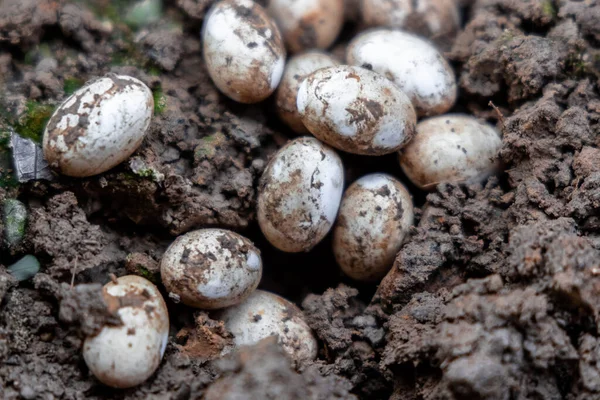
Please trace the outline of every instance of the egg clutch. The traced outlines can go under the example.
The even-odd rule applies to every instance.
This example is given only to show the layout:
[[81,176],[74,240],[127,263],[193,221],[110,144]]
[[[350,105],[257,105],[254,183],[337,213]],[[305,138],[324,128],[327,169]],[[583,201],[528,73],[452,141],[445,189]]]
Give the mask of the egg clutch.
[[[207,12],[200,32],[204,59],[211,80],[223,95],[241,104],[259,103],[272,96],[275,112],[293,135],[299,135],[274,153],[257,184],[256,215],[260,229],[272,246],[285,253],[309,252],[331,232],[333,253],[342,272],[356,281],[377,284],[388,273],[413,224],[414,213],[411,193],[397,177],[384,173],[372,173],[346,183],[340,151],[367,157],[397,154],[401,171],[418,189],[433,190],[440,183],[479,183],[501,169],[496,156],[503,142],[495,127],[466,114],[448,114],[458,98],[455,72],[434,43],[416,33],[427,36],[443,34],[459,26],[454,1],[439,1],[413,28],[403,1],[360,0],[365,25],[377,27],[359,32],[346,46],[344,60],[324,51],[336,41],[344,23],[344,0],[271,0],[265,8],[250,0],[219,0]],[[234,336],[233,346],[222,350],[224,354],[274,334],[296,364],[316,358],[319,347],[299,308],[283,298],[257,289],[263,274],[261,251],[248,239],[233,231],[211,227],[188,232],[175,239],[165,252],[160,263],[161,281],[171,300],[213,313]],[[42,142],[45,158],[56,173],[77,178],[99,175],[128,159],[141,144],[151,127],[154,102],[151,90],[138,78],[110,73],[88,83],[62,102],[48,122]],[[122,276],[105,285],[103,295],[108,308],[118,313],[124,325],[104,327],[101,332],[84,340],[83,356],[91,372],[104,384],[122,389],[143,383],[159,367],[168,340],[169,322],[167,307],[159,288],[140,276]]]

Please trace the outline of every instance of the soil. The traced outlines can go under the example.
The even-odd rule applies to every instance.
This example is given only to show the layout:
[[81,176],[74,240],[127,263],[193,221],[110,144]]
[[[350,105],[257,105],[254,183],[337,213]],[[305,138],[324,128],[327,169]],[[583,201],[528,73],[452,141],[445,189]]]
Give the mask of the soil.
[[[166,0],[161,20],[135,27],[124,17],[127,1],[4,0],[0,5],[0,144],[5,147],[7,125],[37,142],[51,110],[87,80],[112,72],[136,76],[154,90],[155,116],[145,142],[128,161],[106,173],[86,179],[61,177],[18,184],[1,173],[0,200],[18,198],[30,212],[23,242],[8,247],[4,239],[0,252],[0,397],[7,399],[236,399],[240,398],[365,399],[600,399],[600,27],[600,0],[461,0],[463,24],[446,51],[459,79],[460,93],[454,112],[468,112],[498,125],[504,135],[501,156],[505,172],[481,185],[462,186],[443,184],[428,194],[408,185],[417,206],[415,224],[391,271],[379,285],[356,285],[336,268],[329,237],[308,254],[284,254],[271,247],[257,229],[255,209],[258,181],[270,156],[293,135],[277,119],[271,99],[255,106],[239,105],[221,96],[209,79],[201,56],[200,27],[211,0]],[[300,304],[320,344],[318,360],[295,370],[272,339],[220,360],[219,353],[232,339],[221,323],[166,296],[171,318],[171,336],[163,361],[156,374],[141,386],[126,390],[110,390],[91,376],[81,356],[82,339],[107,324],[120,324],[119,318],[102,303],[101,286],[114,276],[135,273],[160,283],[157,263],[173,238],[196,227],[226,227],[249,237],[262,251],[265,268],[260,288],[272,291]],[[347,185],[367,172],[387,172],[407,182],[394,156],[371,158],[343,154]],[[26,254],[36,255],[42,267],[32,280],[17,282],[5,269]],[[350,21],[339,43],[345,43],[356,29]]]

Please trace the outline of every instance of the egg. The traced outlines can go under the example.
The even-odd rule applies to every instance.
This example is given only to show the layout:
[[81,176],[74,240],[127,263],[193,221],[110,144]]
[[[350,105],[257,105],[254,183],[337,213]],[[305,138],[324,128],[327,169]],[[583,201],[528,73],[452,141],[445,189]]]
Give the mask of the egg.
[[89,82],[66,99],[56,110],[48,121],[43,137],[43,147],[44,155],[50,166],[61,174],[74,177],[86,177],[99,174],[116,166],[128,158],[141,144],[150,124],[154,107],[153,95],[149,88],[138,79],[123,75],[108,74],[103,77]]
[[438,38],[458,31],[460,24],[460,16],[458,7],[454,0],[359,0],[361,19],[366,27],[386,27],[408,31],[430,38]]
[[86,337],[83,346],[83,357],[89,369],[98,380],[109,386],[117,388],[129,388],[140,384],[147,380],[159,366],[166,348],[169,331],[169,318],[166,305],[158,289],[149,281],[139,276],[129,275],[118,278],[103,287],[103,296],[109,310],[116,310],[122,321],[122,326],[104,326],[97,335]]
[[366,155],[379,155],[388,154],[399,150],[411,139],[415,132],[416,116],[415,111],[408,97],[390,81],[381,75],[363,68],[344,65],[320,69],[308,76],[302,83],[298,91],[297,106],[302,122],[315,137],[336,148],[350,153]]
[[409,192],[398,180],[388,174],[376,173],[361,177],[347,189],[343,196],[338,218],[333,233],[333,249],[336,260],[344,273],[355,280],[369,282],[381,280],[390,269],[409,229],[413,223],[414,216],[412,200]]
[[162,282],[169,292],[177,295],[184,304],[203,309],[214,309],[226,307],[239,303],[249,296],[256,288],[260,281],[262,273],[262,262],[259,251],[250,240],[236,233],[222,229],[211,228],[192,231],[178,237],[168,248],[164,254],[160,266]]
[[437,184],[445,182],[458,182],[471,183],[480,182],[500,170],[500,162],[497,155],[502,145],[502,140],[498,131],[492,126],[468,115],[450,114],[427,119],[417,124],[417,134],[411,143],[400,152],[400,164],[407,177],[417,186],[424,189],[434,189]]
[[340,157],[330,148],[312,137],[301,137],[290,142],[279,150],[273,157],[260,178],[257,211],[259,225],[267,240],[275,247],[286,252],[296,252],[309,251],[325,237],[334,223],[342,197],[344,178],[343,166]]
[[273,19],[269,17],[264,8],[250,0],[222,0],[215,3],[205,17],[202,34],[204,60],[210,77],[219,90],[233,100],[243,103],[257,103],[267,98],[277,88],[284,70],[286,54],[281,34]]
[[267,10],[275,20],[282,33],[286,45],[290,52],[297,52],[313,48],[324,49],[330,46],[338,36],[344,23],[344,0],[269,0]]
[[296,55],[290,58],[286,65],[282,79],[275,96],[278,115],[293,131],[300,134],[304,134],[308,133],[302,122],[296,106],[296,100],[299,86],[306,76],[321,68],[333,66],[339,64],[333,57],[326,53],[318,51],[310,51]]
[[348,64],[360,66],[374,71],[381,74],[397,85],[411,100],[419,116],[431,116],[445,113],[454,105],[457,95],[456,79],[450,65],[431,43],[416,36],[405,32],[382,29],[377,29],[357,35],[349,44],[346,55]]
[[[218,314],[217,318],[223,321],[225,326],[234,336],[234,344],[235,348],[252,345],[267,337],[278,335],[278,341],[295,362],[301,363],[312,360],[316,357],[318,348],[316,340],[300,309],[287,300],[277,295],[257,289],[247,300],[242,303],[227,309]],[[233,348],[225,348],[224,353],[232,352]]]

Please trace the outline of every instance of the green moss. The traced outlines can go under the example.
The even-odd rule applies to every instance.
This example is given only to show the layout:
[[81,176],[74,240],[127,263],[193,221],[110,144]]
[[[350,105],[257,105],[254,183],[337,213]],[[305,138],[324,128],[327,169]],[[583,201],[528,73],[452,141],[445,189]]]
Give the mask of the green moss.
[[167,106],[167,99],[164,95],[161,88],[159,87],[153,90],[154,108],[154,113],[155,115],[159,115],[163,113]]
[[63,89],[66,95],[68,96],[72,94],[77,90],[82,87],[84,83],[81,79],[72,77],[73,78],[65,78],[64,82]]
[[5,237],[6,242],[11,246],[17,245],[21,241],[25,234],[27,215],[27,210],[24,204],[15,199],[5,199],[3,206],[3,217]]
[[552,1],[551,0],[547,0],[542,3],[542,11],[544,15],[552,19],[553,19],[557,16],[557,12]]
[[216,133],[205,137],[201,139],[201,143],[196,146],[194,153],[195,160],[199,161],[203,159],[209,159],[213,157],[216,153],[219,146],[223,144],[226,140],[225,136],[221,131]]
[[575,78],[581,78],[588,73],[588,65],[584,59],[584,55],[581,53],[577,54],[572,54],[567,58],[566,65],[566,69],[568,74]]
[[31,139],[37,143],[41,143],[43,132],[47,123],[55,109],[52,105],[40,103],[36,101],[28,101],[26,107],[26,111],[19,117],[14,126],[16,132],[23,137]]

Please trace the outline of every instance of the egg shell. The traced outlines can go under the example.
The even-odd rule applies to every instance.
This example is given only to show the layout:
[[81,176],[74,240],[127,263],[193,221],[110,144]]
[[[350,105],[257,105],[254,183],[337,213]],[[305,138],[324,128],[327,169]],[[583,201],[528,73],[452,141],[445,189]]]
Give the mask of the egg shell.
[[390,175],[375,173],[360,178],[349,187],[344,194],[333,235],[333,251],[339,265],[345,274],[356,280],[370,282],[380,280],[389,271],[409,229],[413,225],[414,216],[412,200],[410,194],[400,182]]
[[283,35],[286,46],[290,52],[297,52],[309,49],[325,49],[333,43],[341,31],[344,21],[344,0],[268,0],[267,12],[274,18]]
[[348,64],[360,66],[378,72],[396,84],[411,100],[419,116],[429,116],[445,113],[454,105],[457,95],[456,79],[450,65],[432,44],[414,35],[405,32],[382,29],[378,29],[359,34],[349,44],[346,55]]
[[310,51],[291,57],[287,62],[281,82],[276,93],[276,105],[278,114],[283,121],[295,132],[299,134],[304,134],[309,133],[302,122],[296,106],[296,100],[299,87],[303,80],[311,73],[321,68],[333,66],[340,64],[334,58],[326,53],[318,51]]
[[111,74],[89,82],[67,98],[56,110],[49,120],[44,133],[43,140],[44,155],[50,166],[59,173],[74,177],[86,177],[102,173],[116,166],[128,158],[141,144],[150,124],[154,107],[153,95],[149,88],[139,80],[129,76]]
[[502,145],[502,140],[500,134],[494,127],[475,118],[467,115],[450,114],[427,119],[417,124],[417,134],[411,143],[400,152],[400,163],[404,172],[413,183],[423,189],[434,189],[437,184],[444,182],[457,182],[472,183],[482,181],[489,176],[499,171],[500,163],[497,155]]
[[363,24],[368,27],[386,27],[408,31],[429,38],[436,38],[457,32],[460,26],[460,15],[458,7],[454,0],[359,0],[361,17]]
[[104,326],[98,335],[86,337],[83,346],[83,357],[89,369],[99,381],[109,386],[117,388],[128,388],[141,384],[151,376],[159,366],[165,351],[168,340],[169,328],[169,319],[167,307],[158,289],[149,281],[139,276],[129,275],[118,278],[116,283],[110,282],[103,287],[103,295],[109,309],[116,309],[124,325],[116,326]]
[[[293,360],[300,363],[312,360],[316,357],[318,348],[316,340],[304,318],[302,311],[292,303],[277,295],[257,289],[247,300],[233,307],[226,309],[217,315],[217,318],[223,320],[225,326],[234,336],[234,344],[236,348],[252,345],[267,337],[278,335],[278,341]],[[228,353],[234,349],[226,348],[223,353]]]
[[363,68],[344,65],[320,69],[308,76],[300,86],[297,98],[297,107],[303,123],[314,136],[337,149],[356,154],[369,155],[380,155],[392,153],[403,147],[414,136],[416,121],[415,111],[408,97],[390,81],[379,74]]
[[215,3],[205,17],[202,33],[204,59],[209,75],[219,90],[233,100],[243,103],[255,103],[264,100],[277,88],[284,70],[286,54],[281,34],[273,19],[267,14],[264,8],[250,0],[223,0]]
[[184,304],[203,309],[213,309],[226,307],[239,303],[249,296],[256,288],[260,281],[262,273],[262,262],[259,251],[250,240],[236,233],[222,229],[202,229],[187,233],[177,238],[166,251],[161,261],[161,276],[163,283],[169,292],[177,294]]
[[257,211],[259,224],[263,233],[272,245],[285,252],[297,252],[308,251],[321,241],[331,229],[338,211],[343,190],[344,175],[342,161],[334,150],[312,137],[302,137],[291,141],[276,153],[267,166],[260,180]]

